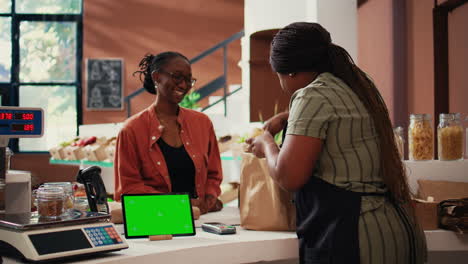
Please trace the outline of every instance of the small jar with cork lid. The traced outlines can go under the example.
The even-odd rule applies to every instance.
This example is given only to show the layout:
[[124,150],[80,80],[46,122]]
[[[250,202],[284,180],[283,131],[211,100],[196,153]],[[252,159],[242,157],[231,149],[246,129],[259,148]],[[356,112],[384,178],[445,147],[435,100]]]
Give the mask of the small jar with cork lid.
[[64,191],[65,196],[64,207],[65,213],[69,214],[73,211],[74,205],[74,195],[73,186],[71,182],[47,182],[42,185],[44,187],[59,187],[63,189]]
[[60,217],[64,214],[64,204],[66,199],[66,195],[63,188],[59,187],[40,187],[36,193],[36,197],[38,212],[39,217],[50,219],[56,219]]

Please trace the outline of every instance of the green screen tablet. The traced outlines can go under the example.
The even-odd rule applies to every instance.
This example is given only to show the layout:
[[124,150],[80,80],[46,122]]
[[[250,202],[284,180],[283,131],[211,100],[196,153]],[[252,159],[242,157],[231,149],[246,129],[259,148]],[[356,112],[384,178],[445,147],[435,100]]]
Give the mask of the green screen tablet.
[[122,211],[124,220],[125,238],[135,238],[146,237],[154,235],[162,235],[185,236],[195,235],[195,229],[191,206],[190,198],[188,193],[182,193],[170,194],[126,194],[122,195]]

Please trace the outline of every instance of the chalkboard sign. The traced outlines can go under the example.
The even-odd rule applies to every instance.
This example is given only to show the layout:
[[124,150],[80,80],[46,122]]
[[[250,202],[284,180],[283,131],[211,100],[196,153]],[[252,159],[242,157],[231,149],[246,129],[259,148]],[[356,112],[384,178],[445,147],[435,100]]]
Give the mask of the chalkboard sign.
[[87,110],[123,110],[123,104],[123,63],[123,59],[87,59],[86,70],[87,96]]

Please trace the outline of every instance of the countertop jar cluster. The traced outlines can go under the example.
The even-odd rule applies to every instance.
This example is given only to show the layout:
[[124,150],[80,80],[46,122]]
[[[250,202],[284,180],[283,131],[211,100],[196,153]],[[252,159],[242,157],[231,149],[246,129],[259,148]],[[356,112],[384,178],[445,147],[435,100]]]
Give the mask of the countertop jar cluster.
[[[462,160],[464,156],[464,138],[468,138],[468,128],[464,131],[460,113],[444,113],[439,115],[439,122],[435,134],[432,124],[432,117],[428,114],[410,114],[410,123],[408,129],[408,154],[409,160],[415,161],[434,160],[434,135],[437,135],[437,158],[442,161]],[[401,128],[398,128],[394,130],[395,132],[395,140],[400,151],[401,148],[400,136],[401,134]]]

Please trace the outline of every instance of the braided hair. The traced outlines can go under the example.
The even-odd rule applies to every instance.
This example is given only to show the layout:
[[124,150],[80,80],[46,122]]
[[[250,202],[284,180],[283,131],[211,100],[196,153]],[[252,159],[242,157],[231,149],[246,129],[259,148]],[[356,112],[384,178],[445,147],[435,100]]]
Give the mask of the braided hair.
[[146,54],[144,58],[140,61],[139,65],[139,69],[133,73],[133,77],[135,74],[139,74],[139,78],[142,83],[145,90],[152,94],[156,94],[157,93],[154,82],[152,78],[152,73],[159,70],[163,67],[167,65],[170,60],[174,58],[179,57],[189,61],[185,56],[180,53],[171,51],[166,51],[168,52],[163,52],[156,55]]
[[344,48],[332,43],[330,33],[318,23],[296,22],[289,25],[280,30],[274,37],[271,44],[270,57],[270,63],[274,71],[283,74],[299,72],[314,72],[318,73],[329,72],[345,82],[359,98],[372,118],[375,129],[378,135],[380,154],[380,173],[394,200],[404,203],[410,201],[410,193],[405,170],[396,146],[391,122],[385,102],[375,85],[366,74],[354,62],[349,54]]

